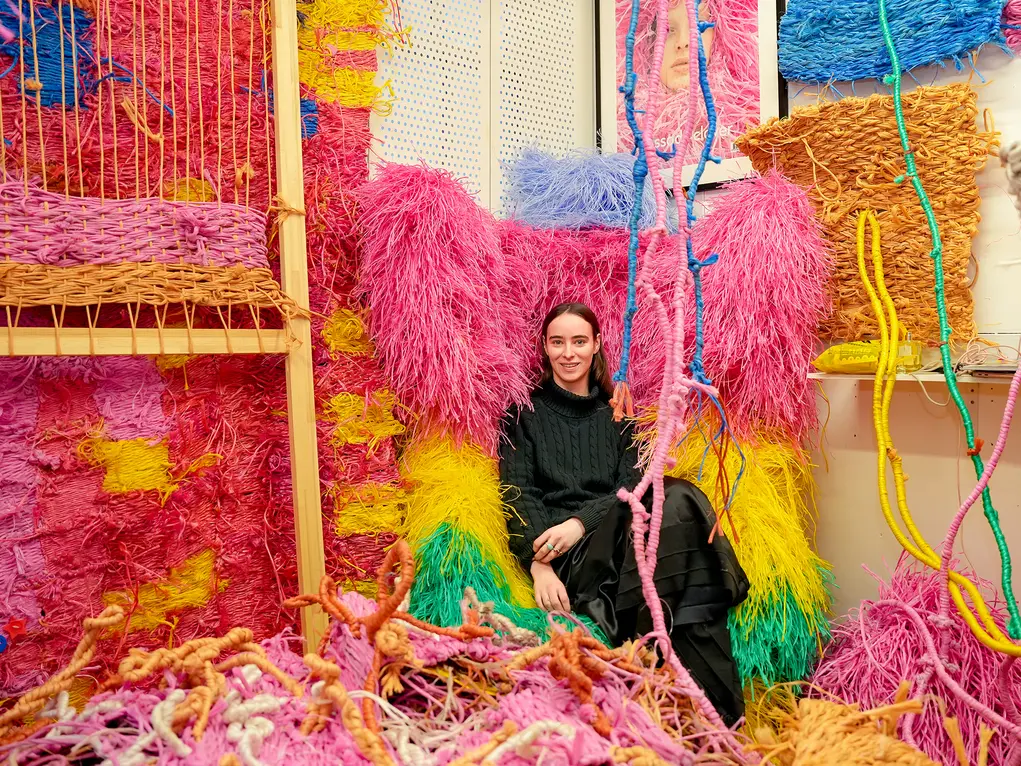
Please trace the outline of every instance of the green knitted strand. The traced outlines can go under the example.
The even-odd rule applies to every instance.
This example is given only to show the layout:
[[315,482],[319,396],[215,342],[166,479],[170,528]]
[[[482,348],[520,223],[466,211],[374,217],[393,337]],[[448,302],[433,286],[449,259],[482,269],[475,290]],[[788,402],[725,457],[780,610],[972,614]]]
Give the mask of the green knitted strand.
[[[895,115],[907,172],[906,177],[910,180],[924,211],[934,246],[930,255],[934,262],[936,303],[940,328],[940,350],[944,373],[951,396],[961,416],[976,477],[980,478],[984,471],[984,462],[975,449],[975,436],[971,417],[960,391],[950,354],[949,342],[951,331],[946,310],[942,247],[939,229],[932,206],[918,175],[914,152],[910,148],[901,99],[902,76],[900,63],[887,17],[886,0],[879,0],[879,15],[885,44],[890,56],[893,73],[884,78],[885,83],[893,86]],[[1012,569],[1010,553],[999,522],[999,516],[992,503],[990,491],[987,486],[982,493],[983,511],[994,536],[1001,560],[1001,583],[1010,617],[1008,624],[1009,635],[1015,640],[1021,638],[1021,618],[1012,585]],[[896,180],[903,182],[903,176]]]

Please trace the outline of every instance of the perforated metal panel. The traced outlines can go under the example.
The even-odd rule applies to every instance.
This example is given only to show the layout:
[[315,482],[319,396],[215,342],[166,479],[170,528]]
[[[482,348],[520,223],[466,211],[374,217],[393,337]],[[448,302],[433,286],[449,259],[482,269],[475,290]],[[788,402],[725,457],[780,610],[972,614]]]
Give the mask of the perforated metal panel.
[[[594,26],[590,3],[573,0],[500,0],[498,18],[498,46],[494,70],[496,81],[497,159],[501,166],[514,158],[523,147],[532,146],[557,154],[563,154],[581,146],[592,146],[594,141]],[[506,206],[503,173],[495,173],[494,208]]]
[[479,200],[499,212],[504,206],[502,163],[512,160],[525,145],[562,154],[579,147],[593,147],[595,138],[594,93],[594,21],[592,0],[404,0],[401,4],[403,22],[411,27],[412,48],[381,57],[380,78],[390,81],[397,98],[391,115],[375,122],[374,133],[381,143],[376,153],[385,160],[406,163],[422,162],[447,169],[465,179],[465,186],[479,193]]
[[392,113],[380,122],[375,134],[381,143],[377,153],[385,160],[413,165],[421,161],[431,166],[444,168],[463,178],[471,191],[488,193],[490,159],[488,145],[490,99],[489,64],[490,38],[488,0],[413,0],[401,3],[402,22],[411,27],[412,45],[381,59],[379,82],[390,80],[396,96]]

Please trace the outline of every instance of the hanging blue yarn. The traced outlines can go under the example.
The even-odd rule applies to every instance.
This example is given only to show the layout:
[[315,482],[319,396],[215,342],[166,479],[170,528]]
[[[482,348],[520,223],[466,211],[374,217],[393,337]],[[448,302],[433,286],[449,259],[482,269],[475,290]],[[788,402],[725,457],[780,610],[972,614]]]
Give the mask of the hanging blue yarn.
[[[873,0],[790,0],[780,25],[778,45],[780,69],[786,79],[810,83],[879,78],[889,73],[889,58],[882,36],[877,3]],[[904,70],[953,59],[959,70],[962,66],[961,57],[988,43],[994,43],[1007,50],[1000,23],[1005,0],[889,0],[888,17]]]
[[637,76],[634,70],[634,48],[641,0],[633,0],[625,51],[625,83],[620,89],[624,95],[626,119],[634,137],[634,150],[636,157],[633,168],[633,176],[635,188],[634,203],[628,226],[630,234],[628,252],[628,283],[627,302],[625,311],[620,366],[613,376],[615,384],[626,383],[630,358],[633,319],[637,309],[636,294],[638,235],[642,206],[639,201],[644,201],[645,178],[649,172],[644,151],[643,134],[636,122],[634,100]]
[[[317,134],[319,130],[318,109],[316,102],[312,99],[300,98],[299,102],[300,108],[302,140],[306,140]],[[266,70],[261,73],[260,88],[251,92],[259,96],[268,91],[268,106],[271,116],[274,110],[274,96],[272,88],[268,88]],[[248,87],[241,86],[240,90],[245,93],[249,91]]]
[[[51,5],[35,4],[31,14],[25,6],[20,18],[17,8],[9,4],[0,5],[0,23],[15,35],[14,39],[0,45],[0,53],[10,58],[12,63],[0,76],[5,77],[13,73],[18,82],[19,91],[31,98],[38,98],[42,105],[83,106],[83,97],[94,92],[97,84],[95,59],[90,42],[94,27],[94,19],[83,10],[68,3],[59,5],[60,17]],[[43,87],[39,90],[29,87],[26,92],[23,87],[21,54],[24,50],[24,80],[40,82]],[[76,53],[78,74],[76,88],[72,50]],[[72,13],[74,22],[74,34],[73,47],[71,33]],[[62,32],[63,34],[63,67],[61,61]],[[23,42],[17,38],[23,34]]]
[[[582,229],[596,227],[623,228],[627,226],[635,204],[635,186],[633,178],[633,160],[626,154],[601,154],[595,151],[579,150],[562,158],[558,158],[534,148],[524,149],[518,159],[506,166],[506,177],[509,183],[509,196],[513,218],[538,228]],[[652,227],[656,217],[656,204],[652,187],[646,186],[642,201],[639,228]]]

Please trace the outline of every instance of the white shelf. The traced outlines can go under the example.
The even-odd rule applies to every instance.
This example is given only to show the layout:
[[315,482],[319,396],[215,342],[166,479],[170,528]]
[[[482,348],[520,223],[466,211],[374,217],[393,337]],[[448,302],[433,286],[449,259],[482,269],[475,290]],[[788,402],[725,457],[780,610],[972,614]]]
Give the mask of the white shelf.
[[[946,379],[942,372],[919,372],[915,373],[901,373],[894,376],[897,382],[908,382],[931,383],[945,385]],[[1009,385],[1011,381],[1011,375],[979,376],[968,374],[957,374],[957,383],[972,385],[980,384],[1003,385]],[[875,376],[871,374],[847,374],[810,372],[807,377],[812,380],[831,381],[838,380],[872,382]]]

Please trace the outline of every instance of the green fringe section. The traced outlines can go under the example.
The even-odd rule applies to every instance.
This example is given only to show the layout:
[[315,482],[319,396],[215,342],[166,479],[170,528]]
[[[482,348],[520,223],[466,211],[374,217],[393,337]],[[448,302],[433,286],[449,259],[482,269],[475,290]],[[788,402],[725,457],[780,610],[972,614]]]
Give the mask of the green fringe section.
[[[446,628],[462,624],[461,604],[467,587],[472,587],[481,602],[493,602],[495,611],[511,620],[516,626],[533,631],[544,640],[550,637],[546,611],[536,608],[529,608],[513,603],[507,575],[484,556],[481,546],[471,534],[446,524],[440,524],[435,531],[415,546],[416,573],[411,593],[411,614],[418,618]],[[607,638],[592,621],[585,617],[578,618],[604,645]],[[571,627],[567,620],[559,620],[566,627]]]
[[[746,685],[758,678],[767,687],[779,683],[802,680],[811,675],[825,645],[831,639],[830,625],[827,615],[831,603],[821,604],[808,615],[800,609],[791,593],[787,591],[781,594],[771,594],[766,607],[751,621],[743,618],[742,604],[731,610],[728,621],[734,655],[742,681]],[[827,586],[827,593],[833,584],[833,577],[828,568],[818,567],[819,572]]]

